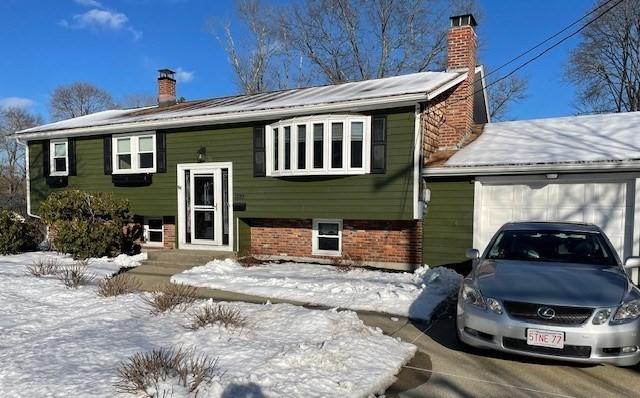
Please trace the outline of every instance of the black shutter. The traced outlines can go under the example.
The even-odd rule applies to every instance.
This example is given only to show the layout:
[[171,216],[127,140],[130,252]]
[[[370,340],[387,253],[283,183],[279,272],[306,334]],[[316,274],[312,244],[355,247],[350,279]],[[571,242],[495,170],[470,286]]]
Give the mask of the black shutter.
[[42,149],[43,171],[43,176],[46,177],[50,175],[50,142],[49,140],[45,140],[43,141],[42,142]]
[[156,132],[156,153],[157,151],[156,159],[157,163],[156,168],[157,173],[166,173],[167,169],[166,150],[166,133],[162,132]]
[[386,116],[376,116],[373,118],[372,129],[371,162],[371,173],[376,174],[384,174],[386,171],[387,133],[386,122]]
[[69,138],[68,141],[68,151],[69,171],[69,175],[72,176],[76,176],[77,174],[76,159],[76,139],[74,138]]
[[265,130],[264,126],[255,126],[253,132],[253,161],[254,177],[262,177],[266,176],[266,160],[265,137]]
[[112,175],[112,139],[111,135],[105,135],[103,138],[103,145],[104,167],[104,175]]

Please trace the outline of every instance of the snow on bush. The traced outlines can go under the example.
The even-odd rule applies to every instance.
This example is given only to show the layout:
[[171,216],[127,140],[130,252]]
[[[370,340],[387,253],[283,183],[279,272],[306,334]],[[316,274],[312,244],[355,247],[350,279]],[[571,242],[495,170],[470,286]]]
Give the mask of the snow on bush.
[[162,348],[143,353],[134,353],[118,370],[119,379],[115,384],[116,390],[122,393],[128,393],[134,395],[143,394],[148,397],[202,396],[208,384],[212,382],[215,376],[219,376],[216,366],[217,360],[210,358],[203,354],[196,355],[192,350],[186,350],[181,347],[176,349],[166,349]]
[[356,268],[345,270],[326,265],[300,263],[266,264],[250,267],[244,267],[233,260],[213,260],[204,266],[193,268],[171,278],[172,282],[248,294],[270,298],[294,300],[311,304],[359,310],[368,310],[429,320],[433,311],[444,300],[457,294],[462,277],[450,269],[421,267],[412,273],[387,272]]
[[[222,304],[239,311],[246,320],[241,333],[217,323],[195,330],[184,328],[189,321],[188,313],[168,312],[153,317],[144,307],[141,296],[137,294],[122,295],[107,299],[97,296],[95,286],[82,286],[76,290],[65,289],[55,278],[38,278],[25,276],[25,266],[33,260],[34,255],[0,256],[0,302],[4,305],[0,315],[0,397],[82,397],[117,397],[118,368],[136,353],[148,353],[163,347],[180,347],[217,360],[221,376],[206,384],[200,383],[198,398],[213,398],[248,395],[274,397],[365,397],[382,392],[396,380],[394,376],[415,353],[415,346],[384,335],[380,330],[368,327],[351,311],[315,310],[289,305],[261,305],[242,303],[226,303]],[[157,391],[172,391],[175,397],[187,395],[178,378],[168,377],[163,384],[159,381]],[[201,306],[214,305],[212,301],[195,302],[193,309]]]

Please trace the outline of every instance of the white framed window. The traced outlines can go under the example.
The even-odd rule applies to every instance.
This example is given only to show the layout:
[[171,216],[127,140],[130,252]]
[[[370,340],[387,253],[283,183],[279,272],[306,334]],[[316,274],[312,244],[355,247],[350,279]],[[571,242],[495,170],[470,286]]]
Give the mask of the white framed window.
[[313,219],[312,246],[312,255],[335,256],[341,256],[342,236],[342,220],[328,219]]
[[155,132],[150,133],[144,133],[116,135],[112,136],[112,148],[113,174],[119,174],[146,173],[152,173],[156,172],[156,141]]
[[160,217],[145,217],[144,224],[144,240],[146,246],[163,246],[163,219]]
[[370,116],[354,115],[322,115],[284,120],[267,126],[266,142],[267,176],[320,175],[346,175],[365,174],[370,172],[370,163],[368,154],[370,150],[371,128],[371,120]]
[[57,140],[50,140],[50,176],[67,176],[69,173],[69,164],[68,143],[68,139],[61,139]]

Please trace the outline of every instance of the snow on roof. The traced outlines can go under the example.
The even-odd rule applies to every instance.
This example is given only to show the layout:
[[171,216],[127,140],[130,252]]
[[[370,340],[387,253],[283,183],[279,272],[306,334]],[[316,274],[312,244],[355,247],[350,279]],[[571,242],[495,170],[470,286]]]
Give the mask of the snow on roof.
[[473,142],[456,153],[445,163],[444,167],[524,165],[635,160],[640,159],[640,112],[605,114],[518,121],[486,124],[483,133]]
[[21,131],[20,134],[76,129],[117,124],[136,124],[151,121],[173,120],[200,116],[234,114],[281,109],[308,107],[326,104],[343,103],[359,100],[388,98],[391,104],[394,97],[410,94],[427,94],[436,90],[462,76],[463,72],[422,72],[385,78],[331,85],[295,89],[248,95],[242,95],[186,102],[163,108],[158,107],[105,111],[82,117],[66,120]]

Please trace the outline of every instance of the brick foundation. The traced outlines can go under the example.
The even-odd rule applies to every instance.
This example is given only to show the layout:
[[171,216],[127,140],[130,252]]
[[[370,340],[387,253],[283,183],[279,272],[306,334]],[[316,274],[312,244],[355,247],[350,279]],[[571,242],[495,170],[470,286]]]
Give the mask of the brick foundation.
[[174,249],[176,240],[176,231],[175,224],[163,223],[163,247],[166,249]]
[[[416,220],[399,221],[365,220],[343,220],[342,241],[342,258],[367,262],[405,264],[421,264],[422,246],[422,223]],[[252,219],[247,221],[251,230],[251,252],[256,255],[319,258],[336,258],[332,257],[315,256],[312,253],[312,219]]]

